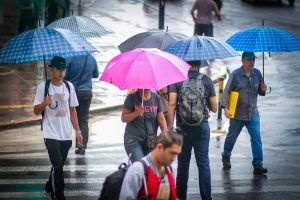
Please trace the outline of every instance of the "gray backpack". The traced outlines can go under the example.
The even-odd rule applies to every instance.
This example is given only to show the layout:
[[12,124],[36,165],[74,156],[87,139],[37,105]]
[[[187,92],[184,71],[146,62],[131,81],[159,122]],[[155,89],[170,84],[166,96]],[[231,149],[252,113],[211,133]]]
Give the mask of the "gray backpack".
[[199,73],[199,75],[194,79],[190,79],[184,82],[183,83],[182,87],[179,93],[179,99],[178,104],[179,114],[182,121],[182,124],[190,126],[196,126],[200,125],[202,121],[205,117],[205,107],[206,109],[205,102],[205,90],[204,85],[202,79],[204,75],[205,74]]

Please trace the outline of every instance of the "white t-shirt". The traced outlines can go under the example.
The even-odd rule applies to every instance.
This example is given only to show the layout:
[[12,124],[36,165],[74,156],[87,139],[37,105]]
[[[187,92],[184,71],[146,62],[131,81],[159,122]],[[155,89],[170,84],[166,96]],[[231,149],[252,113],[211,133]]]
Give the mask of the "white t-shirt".
[[[44,138],[59,140],[71,140],[72,129],[72,125],[70,115],[70,107],[75,107],[79,105],[73,84],[69,82],[71,96],[69,92],[67,88],[64,83],[60,86],[55,86],[50,81],[49,90],[49,95],[52,95],[53,100],[52,104],[45,107],[45,111],[43,123],[43,134]],[[40,105],[44,100],[44,96],[45,82],[41,82],[37,88],[36,94],[34,102],[34,105]],[[69,94],[71,97],[69,99]]]

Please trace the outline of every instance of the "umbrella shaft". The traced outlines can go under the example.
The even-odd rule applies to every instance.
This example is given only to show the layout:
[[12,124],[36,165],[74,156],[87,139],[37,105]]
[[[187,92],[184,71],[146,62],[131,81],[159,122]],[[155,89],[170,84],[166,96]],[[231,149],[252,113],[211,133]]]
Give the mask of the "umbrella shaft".
[[264,51],[263,53],[263,80],[262,80],[264,84]]

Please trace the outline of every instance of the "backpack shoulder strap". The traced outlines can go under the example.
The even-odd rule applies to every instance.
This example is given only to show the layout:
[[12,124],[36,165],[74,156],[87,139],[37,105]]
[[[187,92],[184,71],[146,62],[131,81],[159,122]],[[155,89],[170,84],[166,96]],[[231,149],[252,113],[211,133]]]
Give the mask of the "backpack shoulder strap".
[[189,77],[188,79],[183,82],[181,89],[182,92],[183,88],[186,88],[191,80]]
[[63,81],[67,88],[69,93],[70,93],[70,86],[68,82],[69,81],[64,80]]
[[70,86],[68,82],[69,81],[63,80],[64,83],[68,90],[69,94],[69,106],[70,104],[70,98],[71,94],[70,90]]
[[198,81],[199,80],[203,80],[201,79],[205,76],[204,75],[203,73],[199,73],[197,76]]
[[51,80],[49,79],[50,80],[46,80],[45,85],[44,94],[44,98],[46,98],[49,94],[49,88]]
[[205,89],[203,81],[204,74],[203,73],[199,73],[196,80],[196,87],[200,89],[201,96],[204,98],[205,93]]
[[148,199],[148,194],[149,196],[147,183],[148,177],[148,167],[146,163],[142,158],[140,161],[142,164],[144,169],[143,184],[142,188],[140,189],[143,189],[144,188],[147,199]]
[[[49,94],[49,88],[51,80],[49,79],[50,80],[46,80],[45,84],[44,93],[44,100]],[[41,130],[43,130],[43,126],[42,126],[45,113],[45,110],[43,110],[41,114],[42,118],[41,123]]]
[[144,173],[147,181],[148,178],[148,167],[146,163],[142,158],[140,161],[142,164],[144,169]]

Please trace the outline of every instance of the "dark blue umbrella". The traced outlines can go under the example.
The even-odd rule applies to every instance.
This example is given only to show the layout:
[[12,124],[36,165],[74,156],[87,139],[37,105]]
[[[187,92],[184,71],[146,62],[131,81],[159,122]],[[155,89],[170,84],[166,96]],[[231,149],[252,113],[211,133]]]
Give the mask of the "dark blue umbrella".
[[98,50],[92,46],[92,45],[79,35],[76,33],[63,29],[42,28],[38,28],[20,34],[8,41],[0,51],[0,64],[15,64],[34,61],[43,60],[49,60],[55,55],[64,57],[80,55],[86,55],[92,52],[96,52]]
[[234,50],[231,46],[224,42],[217,40],[216,38],[204,36],[192,36],[192,37],[185,39],[180,40],[170,45],[166,48],[163,50],[165,51],[175,55],[181,58],[186,61],[196,61],[214,59],[220,59],[230,57],[239,56],[239,53]]

